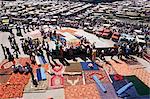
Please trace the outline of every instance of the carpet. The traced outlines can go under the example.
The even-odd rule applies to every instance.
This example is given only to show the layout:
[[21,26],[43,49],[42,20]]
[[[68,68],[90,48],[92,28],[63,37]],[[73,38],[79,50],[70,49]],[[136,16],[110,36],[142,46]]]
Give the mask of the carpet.
[[69,74],[74,73],[81,74],[82,70],[81,65],[80,63],[71,63],[70,66],[66,66],[64,74]]
[[123,78],[123,80],[118,80],[118,81],[114,79],[114,75],[110,75],[111,80],[112,78],[113,83],[112,84],[115,90],[116,91],[117,91],[122,87],[127,84],[127,80],[126,82]]
[[64,88],[65,92],[65,99],[101,99],[101,98],[95,84],[88,84],[86,85],[82,85],[68,86]]
[[[1,84],[0,87],[0,99],[6,99],[11,98],[22,97],[23,95],[23,91],[25,87],[26,84],[28,83],[30,76],[29,74],[27,75],[17,73],[17,74],[12,73],[12,74],[7,81],[7,84],[6,82]],[[28,62],[30,63],[30,59],[28,58],[18,58],[20,59],[16,59],[17,61],[17,65],[18,63],[20,64],[24,66],[25,66],[25,63]]]
[[65,75],[64,78],[64,86],[68,86],[77,85],[83,85],[83,81],[82,76],[78,75],[71,75],[73,76],[69,75]]
[[126,76],[125,79],[126,79],[131,82],[132,82],[135,87],[137,92],[140,96],[149,95],[150,95],[150,88],[147,86],[140,80],[135,76]]
[[132,57],[134,59],[130,59],[124,60],[122,58],[123,61],[129,65],[141,65],[136,59]]
[[64,83],[64,77],[60,75],[54,75],[50,78],[49,83],[49,87],[52,88],[59,88],[63,87]]
[[16,73],[18,74],[12,74],[7,82],[8,83],[1,84],[0,87],[0,99],[14,98],[18,97],[22,97],[23,95],[23,91],[25,87],[25,86],[28,82],[30,77],[31,76],[22,74]]
[[51,69],[51,72],[57,75],[62,75],[65,69],[66,68],[62,65],[58,65],[60,64],[56,65],[55,66],[55,67]]
[[93,71],[95,70],[91,71],[87,71],[83,72],[85,73],[85,80],[86,84],[95,83],[95,82],[92,77],[94,75],[96,75],[102,83],[108,83],[109,81],[108,77],[107,76],[103,70],[102,72],[101,68],[99,71]]
[[108,73],[109,74],[114,75],[112,74],[116,74],[116,73],[112,67],[113,66],[111,66],[108,64],[101,63],[100,61],[96,61],[96,65],[97,63],[98,65],[103,67]]
[[73,33],[78,32],[72,29],[62,29],[64,30],[59,30],[59,31],[64,33],[67,32],[71,34],[75,34]]
[[[84,70],[99,70],[98,66],[93,62],[81,62],[82,68]],[[93,68],[90,68],[91,65]]]
[[12,68],[8,68],[6,69],[0,69],[0,83],[6,83],[11,75],[12,73]]
[[[113,87],[111,83],[103,83],[103,86],[106,88],[107,92],[108,93],[104,93],[100,88],[99,91],[100,95],[102,99],[114,99],[118,99],[118,96],[117,96]],[[112,98],[110,98],[110,97],[111,97]]]
[[[122,93],[120,97],[124,98],[125,96],[126,98],[127,99],[149,99],[149,96],[145,94],[142,96],[139,95],[138,90],[144,92],[142,93],[149,92],[148,90],[143,90],[143,85],[142,87],[137,89],[136,87],[139,87],[140,83],[139,85],[137,82],[140,82],[138,81],[133,82],[135,81],[132,79],[132,75],[130,79],[131,79],[133,80],[127,80],[129,79],[128,76],[124,77],[124,79],[119,81],[115,81],[113,77],[113,75],[111,75],[111,80],[112,78],[113,82],[112,84],[115,90],[115,92],[119,90],[119,89],[125,85],[130,82],[132,82],[133,84],[133,86],[128,89],[123,93]],[[136,85],[133,83],[137,83],[138,84]]]

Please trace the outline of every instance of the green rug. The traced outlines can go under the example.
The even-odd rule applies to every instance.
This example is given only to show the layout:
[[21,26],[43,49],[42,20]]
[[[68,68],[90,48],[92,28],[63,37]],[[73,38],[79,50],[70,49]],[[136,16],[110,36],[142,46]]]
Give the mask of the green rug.
[[126,76],[125,79],[126,79],[130,82],[132,82],[136,89],[138,94],[141,96],[146,95],[150,95],[150,88],[146,85],[139,79],[135,76]]

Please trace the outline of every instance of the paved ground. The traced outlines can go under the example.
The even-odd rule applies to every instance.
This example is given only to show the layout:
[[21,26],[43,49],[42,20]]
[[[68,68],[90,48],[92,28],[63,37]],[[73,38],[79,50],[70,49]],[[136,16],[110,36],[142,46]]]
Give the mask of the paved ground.
[[[54,97],[54,99],[60,99],[61,96],[61,99],[64,99],[65,95],[64,97],[64,89],[55,89],[53,90],[48,90],[44,93],[24,93],[23,98],[26,99],[36,99],[34,98],[39,99],[46,99],[51,96],[52,97]],[[138,77],[144,82],[146,83],[146,85],[150,86],[149,82],[148,78],[149,80],[150,67],[150,63],[149,63],[143,59],[133,56],[133,57],[137,59],[139,63],[141,63],[140,67],[142,67],[144,71],[141,71],[141,69],[133,70],[132,69],[132,73],[136,75]],[[91,39],[93,43],[94,42],[96,41],[97,46],[101,46],[101,47],[105,46],[106,48],[106,45],[109,46],[113,44],[111,41],[100,38],[100,39],[96,37],[97,36],[91,34],[87,34],[87,39]],[[8,32],[1,32],[0,35],[0,42],[6,46],[10,48],[10,45],[7,38],[8,38],[9,34]],[[120,67],[119,63],[117,66],[117,64],[113,66],[116,70],[117,71],[122,74],[127,73],[129,68],[128,69],[127,65],[124,65],[124,68],[120,68]],[[0,55],[1,53],[0,61],[2,61],[4,59],[3,52],[0,46]],[[22,50],[22,49],[20,45],[19,37],[16,37],[16,40],[19,45],[20,49]],[[113,61],[109,58],[111,57],[105,57],[107,61]],[[84,60],[82,60],[79,58],[78,57],[78,62],[82,62]],[[69,63],[73,63],[75,61],[69,60],[68,61]],[[113,58],[119,61],[116,56]],[[22,56],[26,56],[22,54],[21,57]],[[86,61],[90,61],[89,59]],[[16,32],[15,29],[14,32]],[[56,60],[57,62],[59,61],[57,60]],[[92,39],[95,38],[94,40]],[[22,53],[22,51],[20,52]],[[142,73],[142,77],[141,75]],[[82,30],[81,31],[82,33]],[[83,34],[84,36],[84,33]],[[146,71],[148,72],[145,72]]]
[[141,67],[142,67],[147,71],[150,73],[150,63],[147,61],[143,59],[136,56],[132,56],[138,60],[138,62],[142,64]]
[[[11,50],[10,44],[8,40],[8,38],[10,34],[9,32],[0,32],[0,44],[2,44],[7,47],[10,48],[10,52],[13,52],[13,50]],[[13,29],[13,33],[15,34],[17,44],[19,45],[19,50],[20,48],[21,55],[18,55],[22,57],[27,56],[25,55],[24,55],[22,50],[21,45],[20,37],[16,36],[16,29]],[[0,48],[0,55],[1,55],[0,60],[1,62],[4,58],[4,56],[3,51],[1,45]],[[21,34],[25,35],[27,34],[23,33]]]
[[44,93],[24,93],[23,98],[24,99],[48,99],[50,97],[54,97],[54,99],[65,99],[64,96],[64,89],[54,89],[52,90],[48,90]]
[[97,42],[95,44],[96,48],[100,48],[109,47],[113,47],[115,43],[112,41],[107,39],[99,38],[97,36],[86,32],[81,29],[78,29],[77,34],[79,34],[85,37],[92,43]]

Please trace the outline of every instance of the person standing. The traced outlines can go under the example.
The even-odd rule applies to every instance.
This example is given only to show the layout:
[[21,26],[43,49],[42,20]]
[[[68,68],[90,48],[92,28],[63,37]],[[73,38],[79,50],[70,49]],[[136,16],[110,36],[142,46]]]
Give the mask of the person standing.
[[139,44],[138,49],[138,57],[143,57],[143,50],[141,46]]
[[34,84],[36,88],[38,84],[37,81],[37,79],[36,81],[33,73],[33,70],[29,63],[27,62],[26,61],[26,66],[29,71],[31,75],[33,86]]
[[120,46],[118,49],[118,59],[122,59],[123,51],[123,50]]
[[5,52],[5,48],[2,43],[1,45],[3,52],[3,53],[5,57],[6,60],[7,58],[7,56]]
[[46,51],[47,58],[50,64],[50,58],[51,54],[49,50],[47,48]]
[[17,36],[19,36],[23,37],[23,35],[22,35],[20,26],[18,26],[18,23],[16,27],[17,32]]
[[12,43],[12,37],[9,36],[8,39],[10,43],[11,46]]
[[10,52],[9,48],[5,47],[8,57],[9,62],[10,61],[14,61],[14,57]]
[[23,30],[26,35],[26,32],[25,23],[23,26]]
[[64,59],[64,52],[62,46],[60,46],[59,55],[59,60],[64,66],[68,65],[67,66],[71,65]]

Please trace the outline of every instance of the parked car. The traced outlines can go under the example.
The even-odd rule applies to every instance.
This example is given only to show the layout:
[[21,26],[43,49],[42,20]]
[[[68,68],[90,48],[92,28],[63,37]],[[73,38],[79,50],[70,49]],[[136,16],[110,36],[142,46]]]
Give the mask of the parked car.
[[111,38],[113,41],[118,41],[120,37],[120,33],[116,32],[114,32]]
[[112,35],[112,32],[108,29],[104,29],[102,35],[100,35],[104,38],[110,39]]
[[100,27],[96,33],[96,34],[98,37],[102,36],[104,29],[103,27]]
[[94,32],[94,28],[89,26],[85,28],[84,27],[84,31],[91,33],[92,33]]
[[125,42],[131,42],[135,41],[135,36],[123,33],[123,35],[122,33],[118,41],[118,45],[119,45]]

